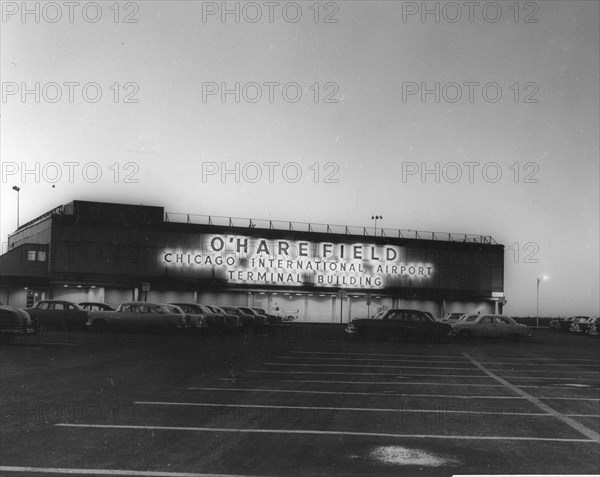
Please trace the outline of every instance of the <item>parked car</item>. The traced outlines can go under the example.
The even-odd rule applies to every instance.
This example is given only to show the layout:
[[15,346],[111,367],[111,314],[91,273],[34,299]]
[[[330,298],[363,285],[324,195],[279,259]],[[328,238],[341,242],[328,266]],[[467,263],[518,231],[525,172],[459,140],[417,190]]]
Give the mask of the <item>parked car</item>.
[[572,316],[556,320],[552,320],[549,325],[550,329],[552,330],[564,332],[568,332],[571,325],[574,320],[578,320],[580,318],[587,319],[590,317],[584,316]]
[[77,304],[86,311],[115,311],[116,309],[115,307],[109,304],[100,302],[81,302]]
[[164,305],[154,303],[142,302],[124,302],[115,311],[89,312],[89,317],[86,324],[90,329],[101,332],[107,329],[117,329],[122,331],[137,332],[170,332],[179,331],[189,327],[189,323],[185,315],[178,312],[172,312]]
[[588,333],[589,327],[588,323],[591,318],[582,316],[577,316],[579,317],[574,317],[574,319],[570,321],[569,329],[567,330],[571,333],[580,334]]
[[463,312],[451,312],[453,313],[448,313],[440,320],[443,322],[449,323],[453,323],[459,320],[461,317],[465,315],[465,313]]
[[202,326],[198,323],[194,324],[196,318],[193,317],[191,327],[204,328],[208,331],[222,331],[225,329],[231,330],[236,329],[238,325],[238,321],[237,317],[232,316],[214,311],[205,305],[194,303],[172,303],[180,308],[185,312],[193,316],[196,316],[202,319],[206,326]]
[[424,311],[425,314],[429,316],[432,320],[437,321],[438,321],[432,313],[427,311]]
[[3,343],[12,341],[17,335],[33,334],[35,331],[30,316],[26,311],[0,303],[0,339]]
[[220,306],[226,313],[235,315],[239,318],[242,323],[243,327],[253,326],[255,323],[255,318],[253,314],[249,314],[241,311],[238,307],[232,306]]
[[509,339],[517,341],[523,338],[532,338],[532,332],[530,328],[525,325],[516,323],[512,318],[506,315],[486,314],[468,314],[465,318],[455,322],[452,326],[454,332],[458,337],[465,338]]
[[589,318],[586,320],[573,320],[569,329],[570,332],[578,334],[589,334],[591,327],[599,323],[599,318]]
[[452,329],[449,324],[440,322],[433,319],[424,312],[419,310],[407,309],[390,309],[372,318],[354,318],[345,330],[348,333],[363,338],[372,338],[377,339],[386,338],[390,338],[398,340],[413,340],[422,341],[431,340],[440,341],[451,336]]
[[269,325],[269,322],[267,316],[258,312],[252,308],[248,307],[237,307],[238,309],[244,313],[251,315],[254,317],[254,322],[255,326],[257,326],[261,327],[267,325]]
[[224,317],[225,329],[227,331],[232,331],[239,328],[243,327],[243,322],[240,317],[235,314],[229,313],[222,308],[218,306],[212,305],[203,305],[213,312],[223,316]]
[[269,323],[272,324],[277,324],[282,322],[283,320],[281,316],[278,316],[273,314],[267,313],[264,309],[255,307],[251,308],[256,311],[260,314],[266,316]]
[[86,323],[88,319],[88,312],[75,303],[63,300],[39,300],[30,308],[24,309],[30,316],[35,329],[51,327],[61,329],[79,327],[83,327]]
[[600,337],[600,317],[596,317],[591,325],[588,334],[591,336],[593,336],[597,338]]

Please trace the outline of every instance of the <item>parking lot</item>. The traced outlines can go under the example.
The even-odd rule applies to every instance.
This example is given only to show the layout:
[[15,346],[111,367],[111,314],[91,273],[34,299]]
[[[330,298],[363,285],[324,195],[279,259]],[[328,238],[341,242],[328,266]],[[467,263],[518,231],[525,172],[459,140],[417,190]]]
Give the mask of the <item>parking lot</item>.
[[367,475],[540,474],[597,474],[600,462],[600,342],[594,338],[537,330],[533,342],[460,341],[438,344],[351,341],[337,325],[282,324],[260,334],[217,336],[159,335],[92,335],[58,332],[23,338],[1,347],[1,475],[149,475],[158,476],[253,475]]

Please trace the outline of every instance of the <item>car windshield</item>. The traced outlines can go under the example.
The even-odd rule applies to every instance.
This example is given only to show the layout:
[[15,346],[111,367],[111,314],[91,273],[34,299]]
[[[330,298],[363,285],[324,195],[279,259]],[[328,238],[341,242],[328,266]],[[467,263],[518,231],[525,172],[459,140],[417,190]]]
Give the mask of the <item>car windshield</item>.
[[465,321],[471,322],[476,320],[477,319],[479,315],[469,315],[465,317],[464,320]]

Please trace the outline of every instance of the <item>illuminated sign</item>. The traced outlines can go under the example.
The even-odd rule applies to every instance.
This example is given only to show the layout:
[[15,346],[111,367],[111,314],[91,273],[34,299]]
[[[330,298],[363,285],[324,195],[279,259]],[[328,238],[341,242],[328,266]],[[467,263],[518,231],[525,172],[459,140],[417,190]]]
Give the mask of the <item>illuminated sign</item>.
[[321,287],[367,288],[381,288],[406,285],[411,280],[429,279],[433,273],[433,266],[429,263],[407,263],[405,247],[400,246],[367,244],[363,243],[339,244],[324,242],[295,241],[275,239],[264,239],[235,235],[199,235],[198,247],[193,249],[171,248],[162,251],[160,257],[161,264],[177,274],[224,279],[229,283],[268,285],[307,285]]

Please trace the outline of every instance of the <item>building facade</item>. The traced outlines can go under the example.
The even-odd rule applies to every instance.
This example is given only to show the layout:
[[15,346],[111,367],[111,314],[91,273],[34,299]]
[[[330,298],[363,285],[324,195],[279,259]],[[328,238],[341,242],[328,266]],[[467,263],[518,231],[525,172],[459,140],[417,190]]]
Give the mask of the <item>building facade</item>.
[[7,250],[0,257],[0,301],[19,307],[28,306],[42,297],[75,301],[100,301],[117,305],[123,301],[144,300],[155,302],[191,301],[205,304],[257,306],[300,321],[347,322],[350,318],[372,315],[378,310],[392,308],[418,308],[440,316],[449,312],[501,312],[503,302],[504,248],[490,237],[280,222],[165,214],[163,207],[75,201],[59,207],[21,226],[9,237]]

